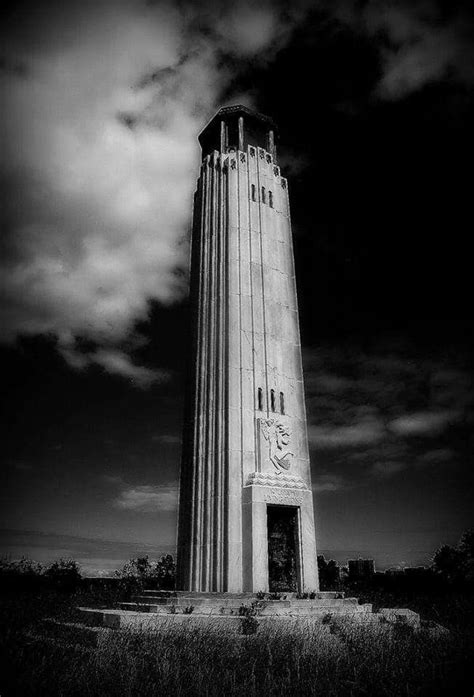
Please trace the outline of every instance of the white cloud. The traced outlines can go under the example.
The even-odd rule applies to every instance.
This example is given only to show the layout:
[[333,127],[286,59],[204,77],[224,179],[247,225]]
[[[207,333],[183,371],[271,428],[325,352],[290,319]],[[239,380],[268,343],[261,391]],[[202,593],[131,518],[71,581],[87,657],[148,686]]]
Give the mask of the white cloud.
[[375,463],[372,467],[372,471],[374,475],[385,477],[389,477],[394,475],[405,469],[406,469],[406,463],[398,461],[381,461]]
[[169,374],[164,371],[150,369],[132,364],[129,357],[123,352],[116,350],[108,350],[102,349],[93,354],[91,360],[104,368],[105,371],[114,374],[118,374],[128,378],[139,387],[145,388],[154,383],[164,381],[169,378]]
[[115,475],[103,474],[101,478],[105,483],[113,485],[117,485],[122,484],[122,480],[121,476],[117,475]]
[[[183,295],[185,288],[174,272],[185,263],[185,251],[178,243],[188,224],[193,183],[192,172],[197,150],[194,140],[197,118],[171,97],[165,102],[168,110],[176,113],[158,128],[147,124],[132,131],[117,120],[118,112],[153,110],[154,90],[134,88],[145,71],[173,65],[179,58],[180,37],[174,14],[155,7],[139,13],[130,3],[100,3],[78,27],[70,44],[60,46],[53,30],[48,34],[26,77],[6,74],[5,84],[9,105],[6,122],[7,144],[7,176],[13,178],[22,198],[11,206],[13,254],[4,258],[3,287],[7,300],[3,315],[3,340],[13,340],[17,334],[54,333],[68,348],[65,356],[73,367],[82,368],[88,362],[74,351],[72,337],[80,334],[97,342],[121,342],[138,319],[146,319],[149,298],[168,303]],[[95,359],[107,369],[129,375],[117,356],[98,355]],[[61,28],[71,29],[68,19],[61,17]],[[29,47],[18,46],[27,62]],[[76,6],[69,22],[79,13]]]
[[309,426],[308,433],[309,440],[312,447],[318,449],[329,449],[363,445],[379,442],[384,436],[385,430],[382,422],[375,418],[369,417],[351,425],[337,426],[317,426],[313,425]]
[[464,84],[472,84],[474,76],[472,41],[469,36],[469,18],[458,13],[448,22],[440,20],[436,13],[434,4],[430,9],[425,3],[397,7],[386,3],[372,4],[365,11],[366,29],[372,34],[385,32],[392,45],[382,51],[384,74],[378,86],[380,96],[391,99],[396,99],[419,89],[428,83],[442,79],[448,76]]
[[311,376],[311,388],[317,392],[328,393],[335,393],[344,392],[356,385],[355,381],[338,375],[327,373],[320,373],[315,375]]
[[178,503],[178,489],[176,485],[163,485],[159,486],[145,485],[139,486],[132,486],[125,488],[113,502],[115,507],[120,509],[148,513],[154,513],[162,511],[173,511],[177,509]]
[[152,436],[153,441],[172,445],[181,444],[181,437],[176,435],[168,434],[157,434]]
[[217,24],[217,30],[230,45],[238,55],[246,56],[254,54],[272,42],[281,28],[275,13],[261,5],[241,3],[223,16]]
[[[220,46],[249,57],[271,45],[282,25],[271,6],[258,10],[240,2],[222,12],[213,38],[202,39],[192,23],[198,12],[166,2],[144,4],[128,0],[91,3],[74,2],[34,11],[34,22],[19,13],[5,40],[10,65],[23,67],[4,71],[2,87],[9,100],[5,120],[6,146],[4,174],[10,188],[7,197],[10,232],[2,267],[2,341],[13,342],[19,334],[55,334],[65,358],[73,368],[82,369],[95,362],[144,386],[158,377],[146,368],[136,368],[122,347],[138,320],[147,320],[150,299],[167,305],[182,297],[188,288],[181,272],[188,266],[187,245],[182,243],[190,224],[192,196],[199,159],[197,133],[219,104],[219,96],[233,73],[219,61]],[[99,352],[84,356],[76,350],[75,337],[89,338],[99,346]]]
[[382,77],[376,88],[377,94],[384,99],[399,99],[435,81],[448,77],[450,81],[455,81],[470,86],[474,81],[474,51],[472,39],[472,17],[466,4],[454,4],[448,13],[440,4],[425,2],[394,2],[390,0],[383,0],[376,2],[358,3],[345,0],[324,3],[329,12],[334,14],[344,23],[370,36],[379,44],[382,61]]
[[103,368],[105,372],[123,377],[129,380],[132,385],[138,388],[145,389],[156,383],[160,383],[168,381],[171,377],[171,373],[163,370],[153,369],[135,365],[128,354],[118,349],[111,347],[89,352],[84,352],[78,353],[71,341],[59,341],[58,349],[62,356],[71,366],[77,370],[82,370],[93,364],[98,365]]
[[417,464],[421,466],[433,465],[442,464],[450,462],[451,463],[455,457],[457,453],[453,450],[448,448],[440,448],[436,449],[430,450],[418,456],[417,460]]
[[31,471],[33,468],[31,464],[23,462],[16,462],[14,465],[15,469],[19,471]]
[[442,432],[451,424],[457,421],[462,413],[453,410],[439,412],[422,411],[402,416],[395,419],[389,423],[388,428],[397,435],[408,436],[432,436]]
[[344,488],[346,484],[344,480],[341,476],[337,475],[327,474],[321,474],[313,478],[313,491],[318,492],[332,492]]

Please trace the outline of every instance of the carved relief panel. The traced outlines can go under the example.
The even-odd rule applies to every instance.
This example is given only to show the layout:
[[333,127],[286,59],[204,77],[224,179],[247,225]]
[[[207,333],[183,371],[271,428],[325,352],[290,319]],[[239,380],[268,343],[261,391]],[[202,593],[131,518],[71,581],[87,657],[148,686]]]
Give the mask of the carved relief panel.
[[280,416],[268,419],[262,418],[257,419],[257,428],[259,440],[259,459],[260,471],[272,471],[278,474],[290,471],[294,454],[292,451],[292,434],[290,425],[287,419],[280,415]]

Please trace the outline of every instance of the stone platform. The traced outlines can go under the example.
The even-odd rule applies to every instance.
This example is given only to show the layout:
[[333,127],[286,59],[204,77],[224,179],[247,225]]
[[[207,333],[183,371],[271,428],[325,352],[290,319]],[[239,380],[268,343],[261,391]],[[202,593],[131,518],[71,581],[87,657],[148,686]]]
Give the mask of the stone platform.
[[169,592],[147,590],[134,597],[132,602],[122,602],[117,609],[79,608],[82,620],[90,626],[114,628],[156,628],[167,626],[187,625],[212,626],[238,631],[244,618],[253,617],[263,624],[270,622],[310,625],[327,622],[334,617],[347,617],[361,622],[374,623],[406,624],[416,629],[420,624],[420,616],[408,609],[383,609],[375,613],[371,604],[360,604],[357,598],[346,598],[342,592],[320,592],[311,594],[311,598],[298,598],[294,593],[270,594],[232,593]]

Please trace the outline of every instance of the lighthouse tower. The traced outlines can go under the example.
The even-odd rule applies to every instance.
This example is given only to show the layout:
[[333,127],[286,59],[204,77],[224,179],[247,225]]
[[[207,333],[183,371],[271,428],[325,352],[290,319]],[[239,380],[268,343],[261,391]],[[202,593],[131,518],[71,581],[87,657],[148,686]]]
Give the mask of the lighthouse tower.
[[277,164],[275,124],[270,119],[240,105],[221,109],[199,135],[203,158],[195,195],[191,258],[191,297],[193,325],[190,366],[186,404],[180,490],[178,536],[178,589],[205,592],[307,591],[319,590],[313,509],[291,227],[287,183]]

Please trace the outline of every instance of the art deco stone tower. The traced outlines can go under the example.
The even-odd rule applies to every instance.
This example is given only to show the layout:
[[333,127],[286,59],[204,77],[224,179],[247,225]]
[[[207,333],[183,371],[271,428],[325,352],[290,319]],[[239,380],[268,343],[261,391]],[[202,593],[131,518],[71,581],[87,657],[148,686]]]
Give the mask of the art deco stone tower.
[[275,127],[271,120],[242,106],[222,108],[199,135],[204,157],[194,201],[191,276],[191,298],[193,310],[192,358],[187,397],[181,475],[178,538],[178,589],[199,591],[318,590],[318,577],[293,252],[287,185],[276,162]]

